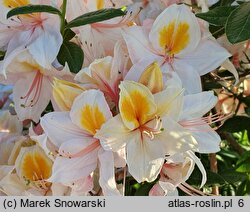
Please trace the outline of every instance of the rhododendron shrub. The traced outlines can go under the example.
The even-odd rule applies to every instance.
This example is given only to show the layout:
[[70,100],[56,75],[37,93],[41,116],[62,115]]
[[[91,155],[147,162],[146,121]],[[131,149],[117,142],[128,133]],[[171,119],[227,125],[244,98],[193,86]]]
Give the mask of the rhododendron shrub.
[[2,0],[0,6],[0,195],[76,196],[127,196],[148,195],[152,196],[195,195],[248,195],[250,183],[249,151],[250,125],[250,24],[248,18],[250,10],[250,2],[217,1],[159,0],[120,1],[110,0],[83,1],[51,0]]

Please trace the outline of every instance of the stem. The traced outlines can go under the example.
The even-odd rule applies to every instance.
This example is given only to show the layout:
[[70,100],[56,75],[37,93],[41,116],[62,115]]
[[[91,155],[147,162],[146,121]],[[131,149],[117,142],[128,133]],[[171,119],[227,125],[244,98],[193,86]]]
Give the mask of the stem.
[[[216,155],[215,153],[211,153],[210,155],[209,153],[210,166],[210,170],[215,173],[219,172],[218,171],[217,162]],[[213,185],[212,190],[212,194],[218,196],[219,194],[219,187],[217,185]]]
[[62,10],[61,23],[61,34],[63,34],[64,33],[65,23],[66,10],[67,4],[67,0],[63,0]]
[[125,196],[126,180],[127,170],[126,166],[124,167],[123,180],[123,196]]
[[225,132],[220,132],[220,136],[227,141],[231,148],[233,149],[240,155],[244,154],[245,151],[234,138],[231,133]]

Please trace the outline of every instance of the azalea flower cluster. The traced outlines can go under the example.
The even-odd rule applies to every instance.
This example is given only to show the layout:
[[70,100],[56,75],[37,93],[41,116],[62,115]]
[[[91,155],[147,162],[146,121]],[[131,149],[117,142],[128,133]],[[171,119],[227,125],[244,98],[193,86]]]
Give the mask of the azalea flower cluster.
[[84,62],[79,73],[73,73],[69,65],[60,63],[57,57],[64,41],[60,19],[57,15],[48,13],[21,14],[7,19],[6,14],[12,9],[20,6],[46,4],[60,9],[64,1],[28,0],[3,0],[0,5],[0,49],[6,53],[0,64],[0,82],[6,86],[0,86],[0,159],[0,191],[2,195],[125,195],[126,178],[132,178],[138,182],[155,182],[148,195],[178,195],[178,188],[188,193],[201,192],[186,183],[196,164],[202,173],[201,187],[206,183],[206,172],[196,153],[214,153],[220,150],[220,137],[215,131],[216,123],[224,119],[220,113],[211,114],[210,110],[217,104],[217,98],[213,91],[202,91],[201,76],[210,72],[224,64],[230,64],[228,58],[232,55],[215,40],[209,31],[206,23],[196,17],[191,8],[177,1],[149,1],[134,2],[130,1],[78,0],[66,1],[66,17],[67,23],[85,13],[106,8],[120,8],[127,4],[127,15],[107,20],[73,28],[75,35],[70,41],[82,48],[84,55]]

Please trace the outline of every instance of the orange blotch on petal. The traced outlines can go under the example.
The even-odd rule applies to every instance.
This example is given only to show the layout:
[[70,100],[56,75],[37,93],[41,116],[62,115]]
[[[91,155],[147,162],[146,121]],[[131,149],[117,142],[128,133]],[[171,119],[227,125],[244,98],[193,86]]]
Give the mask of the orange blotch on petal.
[[150,111],[150,104],[147,97],[138,91],[134,91],[130,93],[130,95],[123,98],[122,98],[120,106],[120,111],[121,109],[122,116],[127,122],[131,122],[133,123],[135,128],[136,128],[144,124],[149,120],[147,119],[149,119],[147,115]]
[[97,10],[103,9],[104,7],[104,0],[96,0],[96,4]]
[[30,2],[29,0],[3,0],[3,5],[10,8],[14,8],[27,5],[31,3]]
[[160,30],[159,35],[159,43],[161,47],[165,50],[167,54],[172,55],[170,56],[177,54],[187,47],[188,44],[190,39],[189,30],[189,24],[185,22],[178,22],[177,24],[175,20],[171,22],[166,26],[165,26]]
[[26,180],[35,181],[48,179],[51,175],[52,169],[52,162],[46,155],[42,150],[35,150],[33,151],[28,151],[23,155],[22,160],[20,165],[21,167],[21,174]]
[[100,129],[102,125],[106,120],[104,115],[101,111],[98,106],[95,106],[85,105],[82,110],[81,115],[81,123],[83,128],[93,135],[97,132],[96,131]]

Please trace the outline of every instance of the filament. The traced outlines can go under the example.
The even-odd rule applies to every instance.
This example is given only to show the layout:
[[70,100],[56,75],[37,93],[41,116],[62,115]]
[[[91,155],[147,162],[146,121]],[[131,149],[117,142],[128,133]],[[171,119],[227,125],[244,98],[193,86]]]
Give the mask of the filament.
[[189,120],[183,120],[178,123],[184,127],[188,128],[199,127],[210,125],[220,122],[220,125],[215,127],[212,127],[212,129],[203,129],[205,130],[197,129],[191,129],[189,130],[196,131],[209,131],[218,129],[222,124],[221,122],[225,120],[232,115],[230,114],[226,115],[221,113],[218,113],[204,117],[191,119]]
[[29,89],[25,95],[19,98],[26,101],[20,106],[25,108],[28,107],[32,107],[36,105],[39,100],[41,93],[43,81],[43,76],[38,70]]
[[153,128],[151,127],[146,126],[147,123],[142,126],[139,127],[141,128],[139,128],[142,134],[148,135],[147,136],[151,139],[149,140],[153,140],[155,136],[156,135],[160,134],[164,129],[162,127],[162,121],[160,117],[159,116],[155,116],[156,123],[154,127]]
[[69,153],[71,152],[66,152],[63,150],[61,155],[58,156],[62,156],[66,157],[70,159],[75,158],[82,157],[88,154],[100,146],[100,144],[99,140],[95,140],[94,142],[85,148],[78,152],[74,154]]

